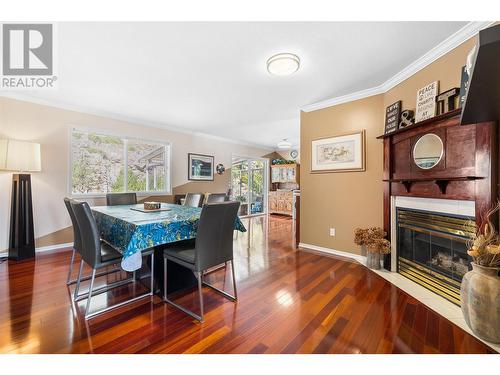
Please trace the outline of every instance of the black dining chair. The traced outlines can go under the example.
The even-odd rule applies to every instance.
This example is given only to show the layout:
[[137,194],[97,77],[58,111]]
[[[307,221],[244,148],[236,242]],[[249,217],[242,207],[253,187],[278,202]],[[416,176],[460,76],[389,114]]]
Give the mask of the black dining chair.
[[[73,231],[73,243],[72,254],[66,284],[71,285],[76,283],[78,279],[71,280],[71,278],[75,257],[76,253],[81,254],[82,244],[81,236],[71,204],[73,200],[67,197],[63,200],[71,220]],[[114,269],[102,273],[96,274],[96,278],[97,277],[103,276],[111,273],[120,271],[120,269]],[[87,276],[80,279],[82,281],[88,280],[92,277]]]
[[220,203],[227,201],[228,201],[228,196],[224,193],[211,193],[208,197],[206,202],[207,204]]
[[184,205],[186,206],[195,207],[201,207],[203,204],[204,194],[202,193],[187,193],[185,197]]
[[80,253],[81,251],[82,245],[80,232],[78,228],[76,220],[71,204],[71,199],[64,197],[64,203],[70,217],[73,229],[73,243],[72,254],[66,284],[69,285],[74,284],[77,280],[71,280],[72,270],[76,252]]
[[107,206],[126,205],[130,205],[137,204],[137,197],[136,193],[109,193],[107,194],[106,195],[106,202]]
[[[80,202],[72,201],[71,204],[81,236],[81,242],[82,244],[80,252],[82,259],[80,265],[74,296],[75,301],[87,299],[85,311],[85,318],[86,320],[110,310],[114,309],[148,296],[152,296],[154,291],[154,281],[153,272],[151,272],[151,288],[149,292],[108,307],[89,313],[92,296],[106,292],[111,289],[131,282],[135,282],[135,278],[128,279],[119,281],[94,290],[94,283],[96,276],[96,271],[105,267],[113,265],[120,265],[122,258],[122,254],[107,243],[101,241],[95,219],[87,202]],[[80,295],[79,294],[83,265],[85,263],[92,268],[92,274],[89,289],[87,293]],[[154,270],[154,252],[152,248],[151,250],[142,252],[142,256],[151,256],[151,269]]]
[[[201,212],[194,246],[189,243],[182,243],[178,247],[174,245],[164,250],[164,301],[202,322],[204,321],[204,310],[202,290],[203,285],[215,290],[232,301],[237,301],[237,294],[233,255],[233,233],[240,202],[225,202],[216,204],[204,205]],[[195,274],[198,284],[198,292],[200,311],[199,315],[168,299],[167,270],[167,261],[176,263],[191,270]],[[214,267],[231,261],[231,268],[234,296],[203,281],[204,271]]]

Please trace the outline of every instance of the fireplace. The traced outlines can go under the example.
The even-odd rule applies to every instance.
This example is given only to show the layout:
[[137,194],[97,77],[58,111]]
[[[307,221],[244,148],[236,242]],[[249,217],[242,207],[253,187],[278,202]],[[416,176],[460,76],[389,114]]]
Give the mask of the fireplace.
[[396,211],[397,259],[397,271],[404,276],[443,297],[455,304],[460,306],[460,284],[463,276],[470,268],[471,259],[467,254],[467,242],[475,232],[475,226],[474,217],[431,212],[398,207]]

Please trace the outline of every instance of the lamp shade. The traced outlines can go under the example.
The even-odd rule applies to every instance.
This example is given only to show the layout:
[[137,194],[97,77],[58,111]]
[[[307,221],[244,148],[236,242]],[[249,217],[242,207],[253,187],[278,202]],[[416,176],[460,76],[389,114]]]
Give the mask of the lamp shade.
[[24,172],[32,172],[41,171],[41,167],[40,144],[31,142],[12,140],[4,139],[0,139],[0,170],[4,170]]

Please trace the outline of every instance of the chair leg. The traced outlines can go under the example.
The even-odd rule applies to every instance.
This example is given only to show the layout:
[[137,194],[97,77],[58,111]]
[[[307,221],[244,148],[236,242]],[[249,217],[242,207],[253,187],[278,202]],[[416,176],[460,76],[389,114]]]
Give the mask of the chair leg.
[[233,281],[234,299],[235,300],[237,300],[237,289],[236,284],[235,273],[234,260],[231,260],[232,279]]
[[203,302],[202,283],[202,272],[199,272],[197,273],[198,285],[199,302],[200,308],[200,313],[201,311],[200,317],[201,317],[200,321],[203,322],[204,320],[204,306]]
[[[112,289],[135,281],[132,279],[122,280],[100,288],[94,289],[95,278],[101,274],[97,274],[97,269],[93,269],[92,274],[89,278],[91,281],[88,292],[78,296],[78,291],[80,286],[80,282],[85,279],[81,277],[83,264],[83,260],[80,267],[79,277],[77,283],[77,288],[74,294],[78,297],[77,300],[81,300],[87,298],[87,301],[85,311],[85,320],[89,320],[89,319],[102,314],[106,312],[123,306],[147,297],[151,298],[154,293],[154,272],[151,273],[151,289],[145,293],[140,295],[105,308],[99,309],[91,313],[89,311],[90,309],[91,297],[108,291]],[[154,267],[154,255],[152,258],[152,267]]]
[[154,294],[154,252],[152,252],[151,255],[151,274],[150,279],[151,277],[150,284],[151,288],[150,289],[150,295],[153,296]]
[[[117,273],[123,271],[119,268],[116,268],[109,271],[101,272],[103,273],[96,273],[96,277],[107,276],[113,273]],[[81,277],[80,281],[83,282],[91,279],[91,278],[90,274],[89,276]],[[75,279],[76,280],[72,280],[67,284],[69,285],[76,284],[77,280]]]
[[168,266],[168,260],[164,256],[164,294],[163,296],[164,302],[169,304],[184,312],[185,313],[203,323],[203,298],[201,289],[202,287],[202,281],[201,272],[197,273],[196,274],[198,281],[198,288],[200,304],[201,316],[168,299],[167,286],[168,270],[167,272]]
[[229,294],[225,291],[218,288],[208,283],[204,282],[202,284],[208,287],[224,296],[234,302],[235,301],[237,300],[237,294],[235,277],[234,264],[232,260],[231,261],[231,267],[233,283],[234,296]]
[[84,262],[83,259],[82,259],[80,263],[79,271],[77,279],[76,287],[74,293],[74,300],[76,300],[77,299],[80,286],[81,278],[83,267]]
[[163,297],[164,301],[167,301],[167,260],[164,256],[164,288]]
[[67,280],[66,284],[69,285],[70,285],[70,283],[72,272],[75,255],[75,251],[76,252],[75,248],[73,248],[72,253],[72,255],[69,268]]
[[85,317],[87,320],[89,313],[90,305],[91,301],[93,288],[95,279],[96,272],[96,268],[92,270],[92,275],[90,285],[88,294],[86,307],[85,312]]

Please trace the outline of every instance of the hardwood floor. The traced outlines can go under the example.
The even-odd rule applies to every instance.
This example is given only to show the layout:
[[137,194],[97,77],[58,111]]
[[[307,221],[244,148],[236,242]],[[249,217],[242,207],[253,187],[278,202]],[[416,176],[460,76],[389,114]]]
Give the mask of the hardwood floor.
[[[343,258],[322,256],[310,252],[294,250],[292,246],[292,221],[284,217],[258,218],[243,221],[252,234],[235,233],[235,259],[239,301],[235,304],[207,288],[204,289],[206,315],[204,324],[200,324],[176,309],[166,304],[157,296],[114,311],[86,322],[82,316],[85,300],[73,308],[69,294],[75,287],[67,288],[65,283],[71,252],[67,251],[38,254],[36,261],[0,263],[0,353],[491,353],[492,349],[363,266]],[[143,287],[132,284],[98,296],[93,307],[115,303]],[[177,297],[180,302],[196,309],[196,292]],[[226,272],[222,268],[208,276],[208,280],[222,286]],[[225,282],[227,288],[231,287],[229,268]],[[116,275],[107,278],[113,281]]]

